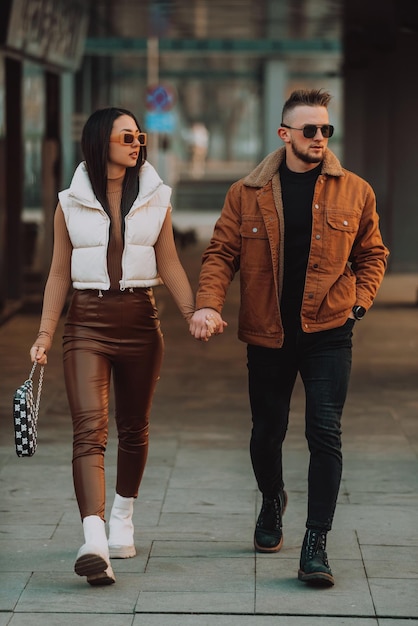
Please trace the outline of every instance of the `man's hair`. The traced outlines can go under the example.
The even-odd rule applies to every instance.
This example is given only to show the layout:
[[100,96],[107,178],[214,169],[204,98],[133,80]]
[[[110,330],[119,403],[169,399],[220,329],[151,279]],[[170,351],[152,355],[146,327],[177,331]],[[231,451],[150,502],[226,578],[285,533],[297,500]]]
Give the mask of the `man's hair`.
[[321,89],[317,90],[313,89],[312,90],[300,89],[292,92],[291,94],[284,104],[282,112],[282,121],[284,121],[284,116],[298,106],[318,106],[327,108],[332,97],[330,93]]

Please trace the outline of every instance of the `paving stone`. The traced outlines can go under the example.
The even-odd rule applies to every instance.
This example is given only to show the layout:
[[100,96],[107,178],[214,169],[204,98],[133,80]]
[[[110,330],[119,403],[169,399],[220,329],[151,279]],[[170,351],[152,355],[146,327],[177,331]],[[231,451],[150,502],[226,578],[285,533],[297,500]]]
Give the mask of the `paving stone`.
[[369,579],[370,588],[376,610],[376,616],[413,618],[418,619],[418,605],[417,582],[416,577],[409,579],[388,578],[384,579],[374,578]]
[[271,613],[281,615],[291,615],[364,616],[375,617],[372,598],[369,591],[365,572],[361,562],[345,560],[341,561],[333,559],[330,562],[336,582],[334,587],[320,590],[308,586],[297,579],[298,562],[282,559],[272,560],[257,560],[256,607],[256,613]]
[[20,572],[11,572],[7,571],[7,567],[3,565],[0,574],[0,611],[13,611],[19,598],[27,583],[30,577],[30,573]]
[[[55,613],[22,614],[15,614],[7,626],[100,626],[132,626],[133,620],[132,615],[107,615],[99,614],[95,615],[90,613],[79,614],[73,613],[69,614]],[[0,626],[3,626],[2,622],[0,620]]]
[[[251,420],[248,402],[245,346],[236,339],[239,286],[234,280],[224,309],[229,326],[225,333],[207,344],[193,341],[166,289],[156,288],[166,345],[164,363],[152,410],[148,461],[134,513],[136,558],[113,560],[117,584],[95,589],[73,573],[74,559],[83,535],[71,478],[71,426],[63,379],[59,339],[50,354],[42,403],[38,450],[32,459],[17,459],[10,421],[10,397],[17,383],[27,377],[27,351],[37,331],[38,317],[19,314],[0,328],[0,350],[9,355],[7,364],[0,365],[0,626],[213,626],[334,626],[418,626],[417,590],[418,534],[418,392],[416,383],[418,371],[418,318],[416,309],[391,305],[391,283],[399,294],[399,277],[390,278],[379,302],[355,329],[353,375],[343,418],[344,472],[333,529],[328,538],[328,553],[337,583],[331,590],[311,589],[296,579],[306,517],[308,452],[304,432],[304,392],[300,378],[296,382],[284,452],[284,472],[290,502],[283,520],[284,546],[278,555],[254,554],[253,532],[261,501],[252,471],[249,450]],[[107,517],[113,500],[116,470],[117,445],[114,421],[111,415],[106,456]],[[202,245],[183,253],[186,270],[196,285]],[[62,332],[62,319],[56,336]]]

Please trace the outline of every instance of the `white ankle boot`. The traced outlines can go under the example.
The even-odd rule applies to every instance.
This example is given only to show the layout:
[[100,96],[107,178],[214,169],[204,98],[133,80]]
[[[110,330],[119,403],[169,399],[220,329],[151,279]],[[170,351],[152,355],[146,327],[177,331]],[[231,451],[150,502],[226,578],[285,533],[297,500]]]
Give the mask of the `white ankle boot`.
[[134,497],[123,497],[116,493],[109,521],[109,539],[108,543],[110,558],[129,558],[136,555],[136,551],[134,543],[134,527],[132,521]]
[[115,582],[115,577],[109,561],[109,554],[104,521],[98,516],[93,515],[83,518],[83,527],[85,542],[80,548],[78,552],[74,568],[76,573],[80,576],[86,576],[88,584],[95,585],[108,585]]

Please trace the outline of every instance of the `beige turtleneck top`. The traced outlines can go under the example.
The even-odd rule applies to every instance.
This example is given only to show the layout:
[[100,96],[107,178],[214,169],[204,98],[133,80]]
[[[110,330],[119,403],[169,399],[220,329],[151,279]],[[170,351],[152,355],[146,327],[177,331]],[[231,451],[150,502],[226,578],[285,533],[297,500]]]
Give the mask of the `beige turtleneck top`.
[[[44,348],[49,351],[56,328],[64,306],[71,283],[71,261],[72,247],[61,206],[59,202],[54,217],[54,244],[53,255],[49,275],[45,288],[41,321],[36,345]],[[194,297],[189,281],[179,259],[175,245],[170,211],[168,209],[166,218],[154,247],[159,275],[168,289],[185,319],[189,321],[194,311]],[[119,282],[121,278],[121,261],[123,249],[123,241],[121,229],[121,216],[120,207],[122,192],[123,177],[108,180],[107,195],[110,210],[111,226],[107,257],[108,268],[111,290],[119,290]]]

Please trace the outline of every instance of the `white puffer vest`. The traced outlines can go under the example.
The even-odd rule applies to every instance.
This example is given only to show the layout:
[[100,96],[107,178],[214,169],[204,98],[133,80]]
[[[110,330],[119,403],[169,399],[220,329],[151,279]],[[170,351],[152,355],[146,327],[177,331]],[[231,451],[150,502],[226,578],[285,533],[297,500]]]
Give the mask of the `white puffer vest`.
[[[73,247],[71,263],[71,273],[74,289],[98,289],[107,290],[111,287],[107,266],[107,250],[109,238],[110,219],[95,196],[83,161],[77,168],[69,188],[59,193],[59,199]],[[120,282],[120,289],[154,286],[163,283],[158,274],[154,247],[170,205],[171,189],[163,183],[155,169],[146,161],[139,172],[139,193],[125,219],[125,242],[122,257],[122,278]]]

